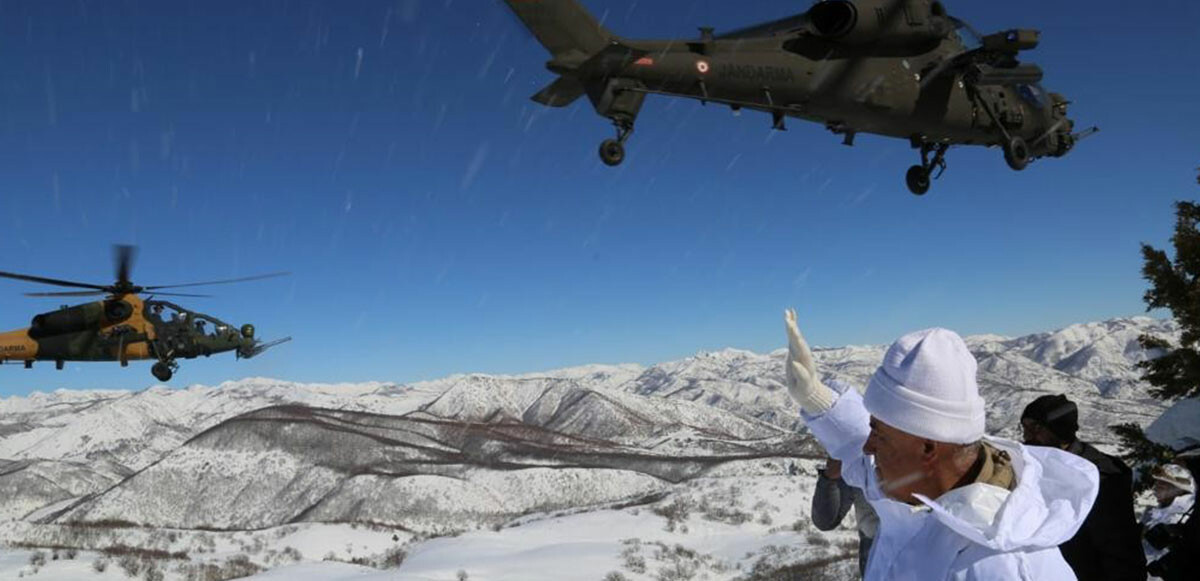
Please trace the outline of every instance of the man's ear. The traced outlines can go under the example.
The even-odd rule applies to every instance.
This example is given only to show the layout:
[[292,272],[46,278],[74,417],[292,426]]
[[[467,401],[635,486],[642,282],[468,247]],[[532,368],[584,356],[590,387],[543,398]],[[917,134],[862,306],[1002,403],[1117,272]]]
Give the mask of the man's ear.
[[929,465],[934,463],[938,458],[941,451],[938,443],[928,439],[923,439],[921,442],[921,459],[923,464]]

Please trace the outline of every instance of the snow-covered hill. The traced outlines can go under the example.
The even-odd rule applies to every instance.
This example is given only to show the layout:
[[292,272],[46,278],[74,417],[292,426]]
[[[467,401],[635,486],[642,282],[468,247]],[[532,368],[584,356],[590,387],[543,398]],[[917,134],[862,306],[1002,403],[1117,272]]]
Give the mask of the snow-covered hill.
[[[445,556],[480,551],[493,557],[469,559],[491,578],[534,578],[503,569],[565,545],[596,565],[578,578],[601,578],[614,565],[626,579],[652,579],[657,573],[647,562],[708,573],[713,579],[742,577],[799,562],[844,569],[850,536],[827,538],[803,529],[814,468],[821,453],[813,446],[783,385],[783,349],[765,355],[730,349],[646,367],[593,365],[517,376],[462,375],[416,384],[300,384],[260,378],[182,389],[42,393],[0,400],[0,522],[0,542],[102,550],[131,545],[155,555],[192,555],[176,572],[221,565],[240,571],[329,558],[375,565],[394,564],[408,551],[412,559],[401,569],[421,578],[450,578]],[[1028,402],[1044,393],[1065,393],[1081,407],[1082,437],[1111,450],[1115,441],[1106,426],[1129,421],[1148,426],[1166,406],[1146,396],[1134,365],[1150,356],[1136,342],[1142,333],[1177,338],[1174,322],[1131,317],[1016,338],[985,335],[966,339],[979,362],[979,382],[988,406],[988,430],[1001,436],[1017,437],[1019,413]],[[885,345],[815,349],[816,360],[827,380],[839,379],[863,388],[883,356]],[[328,554],[318,554],[323,532],[347,525],[366,526],[363,545],[329,543]],[[634,529],[598,533],[596,525]]]
[[[58,523],[114,524],[191,529],[246,530],[303,522],[370,522],[425,534],[445,534],[498,525],[529,513],[633,502],[665,491],[671,484],[692,478],[721,463],[762,457],[798,455],[806,449],[795,435],[765,424],[754,424],[687,402],[650,401],[650,411],[612,405],[609,399],[579,388],[563,397],[559,410],[564,416],[602,418],[604,422],[571,424],[571,432],[511,421],[474,423],[443,419],[423,411],[400,417],[294,406],[272,407],[238,416],[211,428],[129,479],[46,520]],[[657,427],[636,444],[607,436],[609,425],[626,426],[638,422]],[[723,424],[743,430],[737,440]]]
[[264,407],[288,403],[375,411],[379,413],[404,413],[421,404],[421,398],[437,395],[417,388],[378,383],[330,385],[293,383],[259,378],[254,378],[211,387],[197,386],[177,390],[159,386],[136,392],[118,391],[56,391],[50,394],[36,393],[29,396],[0,399],[0,459],[46,459],[87,462],[104,459],[132,470],[144,468],[201,431],[233,416]]

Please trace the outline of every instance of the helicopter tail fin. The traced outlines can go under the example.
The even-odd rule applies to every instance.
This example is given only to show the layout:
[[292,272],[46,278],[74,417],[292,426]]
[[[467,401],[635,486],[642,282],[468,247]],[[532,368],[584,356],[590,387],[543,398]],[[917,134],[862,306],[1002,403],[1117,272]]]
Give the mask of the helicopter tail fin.
[[549,107],[564,107],[574,102],[586,92],[584,84],[576,78],[569,76],[561,76],[556,81],[544,88],[532,97],[533,101]]
[[604,48],[613,36],[576,0],[505,0],[506,4],[552,55],[556,61],[571,62],[581,62]]

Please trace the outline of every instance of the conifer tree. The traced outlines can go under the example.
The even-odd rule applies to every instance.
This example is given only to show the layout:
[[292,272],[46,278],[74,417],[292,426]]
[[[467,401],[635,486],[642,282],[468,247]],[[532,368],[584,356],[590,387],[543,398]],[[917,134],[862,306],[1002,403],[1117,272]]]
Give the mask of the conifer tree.
[[[1176,224],[1172,242],[1174,249],[1173,260],[1164,251],[1147,244],[1141,245],[1144,262],[1142,274],[1152,287],[1143,295],[1148,310],[1163,308],[1169,310],[1181,328],[1181,337],[1177,345],[1164,338],[1144,335],[1139,339],[1142,346],[1156,356],[1138,364],[1144,380],[1151,384],[1150,395],[1160,400],[1171,401],[1200,395],[1200,227],[1200,204],[1180,200],[1176,205]],[[1125,457],[1141,465],[1158,465],[1169,460],[1172,452],[1168,447],[1148,440],[1140,426],[1129,423],[1111,427],[1127,452]]]
[[1143,378],[1153,386],[1149,393],[1155,398],[1168,401],[1200,395],[1200,283],[1200,205],[1185,200],[1176,203],[1177,222],[1172,242],[1175,249],[1174,261],[1170,260],[1165,252],[1144,243],[1142,248],[1144,260],[1143,274],[1153,287],[1145,293],[1144,299],[1149,309],[1164,308],[1169,309],[1182,330],[1179,345],[1173,345],[1166,339],[1145,335],[1139,339],[1143,347],[1162,356],[1137,364],[1143,371]]

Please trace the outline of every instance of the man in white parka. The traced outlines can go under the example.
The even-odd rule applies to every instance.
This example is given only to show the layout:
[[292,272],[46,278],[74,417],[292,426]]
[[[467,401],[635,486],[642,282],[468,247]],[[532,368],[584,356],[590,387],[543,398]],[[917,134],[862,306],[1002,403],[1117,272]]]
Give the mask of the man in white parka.
[[1053,448],[1033,447],[984,435],[984,402],[978,394],[975,360],[960,337],[946,329],[931,329],[904,336],[891,346],[862,396],[854,389],[834,381],[828,387],[821,382],[811,353],[797,327],[794,311],[786,312],[789,352],[785,370],[790,394],[802,406],[805,423],[831,456],[842,462],[842,478],[862,491],[881,519],[865,575],[865,580],[958,581],[1068,581],[1076,578],[1057,546],[1072,537],[1085,519],[1097,495],[1099,482],[1096,466],[1082,458]]

